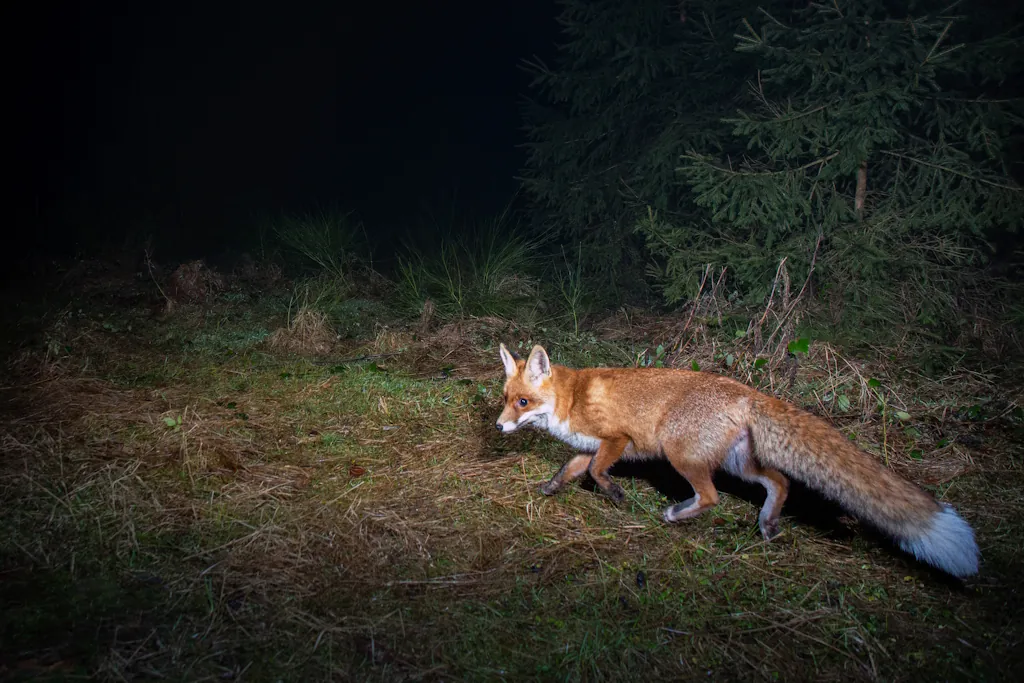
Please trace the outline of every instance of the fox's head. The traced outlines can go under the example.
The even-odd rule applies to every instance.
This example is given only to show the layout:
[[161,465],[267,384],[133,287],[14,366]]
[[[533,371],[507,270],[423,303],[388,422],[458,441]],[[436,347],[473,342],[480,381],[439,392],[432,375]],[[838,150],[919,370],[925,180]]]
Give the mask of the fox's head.
[[504,408],[496,423],[497,429],[505,433],[511,432],[522,426],[531,424],[542,428],[546,426],[548,417],[555,410],[555,391],[550,382],[552,370],[549,358],[543,347],[535,345],[525,361],[514,355],[502,344],[499,349],[506,376],[503,396]]

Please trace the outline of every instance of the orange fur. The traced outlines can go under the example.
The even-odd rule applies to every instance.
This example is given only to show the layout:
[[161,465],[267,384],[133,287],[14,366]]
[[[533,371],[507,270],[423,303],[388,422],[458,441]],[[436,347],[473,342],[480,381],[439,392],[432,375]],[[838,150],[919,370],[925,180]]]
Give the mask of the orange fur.
[[551,364],[543,347],[535,346],[527,360],[517,359],[502,345],[501,358],[505,370],[504,407],[496,427],[505,433],[527,425],[546,430],[586,454],[574,457],[540,490],[548,496],[587,472],[602,490],[618,503],[625,492],[608,475],[609,468],[620,458],[666,458],[694,487],[695,497],[665,509],[664,518],[671,523],[693,517],[716,504],[719,496],[712,482],[712,474],[721,468],[743,479],[763,484],[768,494],[758,522],[766,539],[778,534],[779,516],[788,491],[788,476],[799,479],[896,539],[904,550],[956,576],[977,574],[979,552],[971,529],[949,506],[941,505],[922,489],[892,473],[822,420],[786,402],[770,397],[725,376],[674,369],[636,368],[624,369],[602,368],[575,370]]

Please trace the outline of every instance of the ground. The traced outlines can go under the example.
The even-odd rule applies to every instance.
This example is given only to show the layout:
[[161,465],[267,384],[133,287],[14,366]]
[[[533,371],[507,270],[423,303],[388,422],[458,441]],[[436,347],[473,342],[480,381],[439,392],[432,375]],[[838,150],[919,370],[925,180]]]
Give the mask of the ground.
[[407,325],[387,309],[387,297],[346,299],[331,324],[341,338],[307,356],[280,342],[289,324],[288,292],[276,284],[223,286],[213,297],[166,309],[145,276],[87,269],[65,273],[46,297],[8,292],[0,460],[0,676],[17,680],[736,680],[1016,680],[1023,667],[1024,607],[1018,582],[1024,530],[1020,397],[1018,376],[959,369],[930,379],[882,353],[853,357],[814,342],[791,374],[751,363],[746,374],[728,349],[688,348],[673,363],[732,374],[823,415],[894,469],[956,506],[977,530],[983,555],[982,574],[961,584],[924,567],[808,492],[796,488],[778,539],[766,544],[756,530],[762,492],[722,478],[723,502],[709,514],[675,526],[661,522],[661,508],[688,495],[687,486],[665,466],[618,467],[613,473],[628,493],[619,507],[585,484],[548,499],[537,490],[572,452],[541,433],[497,434],[502,375],[496,344],[547,343],[556,362],[630,364],[678,321],[593,328],[570,336],[493,319]]

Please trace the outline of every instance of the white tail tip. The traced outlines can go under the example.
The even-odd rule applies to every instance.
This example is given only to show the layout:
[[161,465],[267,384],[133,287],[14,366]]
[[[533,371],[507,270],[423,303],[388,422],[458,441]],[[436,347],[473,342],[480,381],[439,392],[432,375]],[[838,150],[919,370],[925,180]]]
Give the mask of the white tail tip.
[[936,567],[954,576],[961,578],[978,574],[980,553],[972,529],[962,517],[949,505],[943,504],[942,509],[935,514],[928,529],[916,538],[899,540],[900,547],[920,560]]

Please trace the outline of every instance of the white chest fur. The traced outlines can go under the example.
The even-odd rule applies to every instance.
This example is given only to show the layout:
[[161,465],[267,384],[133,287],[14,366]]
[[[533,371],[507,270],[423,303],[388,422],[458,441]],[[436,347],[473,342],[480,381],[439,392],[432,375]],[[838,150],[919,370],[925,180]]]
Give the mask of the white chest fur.
[[571,431],[568,420],[562,421],[552,414],[548,416],[546,427],[547,431],[557,438],[563,441],[579,451],[587,453],[593,453],[597,451],[600,444],[600,439]]
[[[572,431],[568,420],[561,421],[552,414],[547,414],[544,428],[552,435],[583,453],[596,453],[602,441],[598,438]],[[626,447],[622,456],[627,459],[656,457],[651,454],[638,452],[631,441]]]

